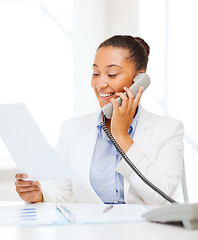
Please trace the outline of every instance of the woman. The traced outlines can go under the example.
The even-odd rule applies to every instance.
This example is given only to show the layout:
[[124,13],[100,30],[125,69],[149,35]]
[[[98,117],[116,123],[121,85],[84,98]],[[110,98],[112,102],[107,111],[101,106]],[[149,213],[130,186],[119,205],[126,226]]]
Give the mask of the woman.
[[[111,101],[113,105],[113,114],[111,120],[106,119],[106,126],[120,146],[127,155],[145,176],[169,196],[173,195],[181,178],[183,162],[183,126],[181,122],[176,120],[155,115],[144,110],[139,103],[143,90],[141,86],[135,98],[129,88],[133,83],[133,78],[139,73],[146,72],[149,52],[149,47],[143,39],[130,36],[114,36],[101,43],[97,50],[93,66],[93,73],[91,85],[98,99],[101,108]],[[16,174],[16,189],[21,198],[28,202],[51,201],[87,203],[139,203],[151,205],[155,205],[166,204],[165,200],[146,185],[131,169],[116,150],[103,131],[100,126],[103,116],[102,110],[100,113],[95,113],[65,121],[63,125],[61,135],[57,145],[57,150],[76,171],[76,175],[70,179],[61,180],[52,182],[40,182],[24,181],[28,174]],[[120,108],[114,98],[119,96],[122,100],[122,104]],[[126,92],[128,97],[123,93]]]

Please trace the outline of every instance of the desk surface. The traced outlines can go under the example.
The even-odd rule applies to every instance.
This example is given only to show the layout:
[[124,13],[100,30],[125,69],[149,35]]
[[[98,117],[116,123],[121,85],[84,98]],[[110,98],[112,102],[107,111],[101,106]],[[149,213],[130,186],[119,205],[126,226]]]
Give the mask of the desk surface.
[[162,224],[142,222],[137,223],[119,224],[108,224],[72,225],[59,226],[27,227],[16,227],[12,226],[0,227],[0,235],[2,240],[26,240],[24,239],[33,240],[38,240],[42,239],[52,240],[56,239],[60,240],[64,239],[77,240],[81,239],[92,240],[99,240],[103,239],[114,240],[120,239],[125,240],[125,239],[152,240],[165,240],[169,239],[192,240],[198,240],[198,230],[187,230],[181,227],[175,226],[170,226]]
[[154,223],[146,222],[132,222],[134,223],[112,224],[79,224],[59,226],[41,226],[25,227],[11,226],[0,226],[0,239],[5,240],[9,239],[10,240],[39,240],[43,239],[52,240],[56,239],[60,240],[64,239],[77,240],[81,239],[92,240],[103,240],[101,239],[116,240],[134,239],[143,240],[165,240],[169,239],[190,240],[198,240],[198,230],[187,230],[180,226],[167,225],[163,224]]

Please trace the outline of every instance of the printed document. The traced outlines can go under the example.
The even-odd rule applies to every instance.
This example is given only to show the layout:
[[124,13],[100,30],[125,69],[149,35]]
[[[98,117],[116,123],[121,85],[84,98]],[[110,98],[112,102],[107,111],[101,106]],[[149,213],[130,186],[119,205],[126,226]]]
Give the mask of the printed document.
[[7,148],[21,173],[27,173],[30,180],[42,180],[61,179],[71,177],[74,173],[74,172],[64,159],[52,148],[43,135],[23,102],[17,104],[4,104],[0,105],[0,136],[4,142]]
[[57,223],[59,219],[58,220],[58,216],[56,208],[53,206],[45,204],[27,204],[29,205],[25,205],[19,206],[18,205],[12,206],[0,206],[0,225],[53,225]]

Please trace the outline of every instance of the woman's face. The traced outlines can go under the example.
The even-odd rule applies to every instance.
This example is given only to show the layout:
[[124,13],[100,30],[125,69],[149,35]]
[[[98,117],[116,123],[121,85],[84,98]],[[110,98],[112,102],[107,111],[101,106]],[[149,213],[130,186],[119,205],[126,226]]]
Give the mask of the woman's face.
[[135,70],[135,65],[128,59],[129,55],[129,51],[127,49],[111,47],[109,47],[103,47],[99,49],[96,53],[94,62],[93,67],[93,74],[91,84],[98,99],[101,109],[105,105],[110,102],[110,98],[116,98],[115,93],[120,92],[124,92],[123,87],[131,87],[133,79],[137,74],[137,70]]

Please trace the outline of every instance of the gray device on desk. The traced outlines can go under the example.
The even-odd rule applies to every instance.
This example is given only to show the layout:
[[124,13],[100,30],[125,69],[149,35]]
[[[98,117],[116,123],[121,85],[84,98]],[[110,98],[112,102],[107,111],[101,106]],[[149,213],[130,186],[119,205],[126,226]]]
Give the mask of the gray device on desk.
[[162,207],[155,208],[143,214],[143,217],[150,221],[154,222],[167,223],[173,223],[182,222],[183,226],[188,229],[197,229],[198,227],[198,203],[185,203],[181,204],[173,204]]
[[[133,83],[129,89],[131,90],[134,96],[136,95],[140,87],[143,86],[144,90],[148,87],[150,83],[150,79],[148,75],[145,73],[140,73],[133,79]],[[111,119],[113,110],[113,107],[112,103],[109,103],[105,105],[102,110],[105,115],[108,119]],[[121,106],[122,101],[120,97],[116,98],[117,103],[118,101],[119,106]],[[126,95],[126,91],[124,94]]]

